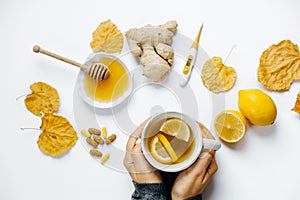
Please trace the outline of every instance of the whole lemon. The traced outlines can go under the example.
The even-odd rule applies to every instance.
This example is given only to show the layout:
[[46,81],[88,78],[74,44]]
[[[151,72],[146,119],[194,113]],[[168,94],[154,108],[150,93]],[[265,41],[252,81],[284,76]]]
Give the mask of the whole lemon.
[[262,91],[258,89],[249,89],[247,90],[240,90],[238,93],[238,105],[241,112],[252,124],[257,125],[264,126],[269,125],[274,123],[277,115],[277,109],[275,104],[273,100],[269,95]]

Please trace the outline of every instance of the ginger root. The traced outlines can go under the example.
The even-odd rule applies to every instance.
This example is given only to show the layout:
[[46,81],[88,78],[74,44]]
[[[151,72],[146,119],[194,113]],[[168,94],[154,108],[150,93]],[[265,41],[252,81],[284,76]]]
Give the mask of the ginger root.
[[137,57],[141,57],[140,62],[144,67],[143,75],[155,82],[159,82],[165,79],[168,74],[173,63],[174,52],[172,47],[170,46],[172,42],[172,38],[176,30],[178,25],[176,21],[169,21],[164,24],[157,26],[149,25],[139,28],[133,28],[128,30],[125,34],[132,54]]

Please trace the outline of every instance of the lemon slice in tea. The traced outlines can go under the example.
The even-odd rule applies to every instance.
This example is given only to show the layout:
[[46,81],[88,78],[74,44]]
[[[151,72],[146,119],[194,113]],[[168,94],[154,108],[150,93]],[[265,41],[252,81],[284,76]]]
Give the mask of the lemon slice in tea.
[[157,136],[154,136],[151,141],[150,144],[150,151],[152,156],[158,161],[162,163],[171,163],[172,161],[172,160],[165,148],[164,149],[163,145]]
[[152,156],[158,161],[162,163],[168,164],[174,162],[178,159],[176,154],[174,150],[165,136],[159,133],[157,135],[153,137],[150,143],[150,151]]
[[160,131],[171,136],[173,136],[177,138],[186,142],[188,142],[190,137],[190,130],[188,125],[182,120],[181,119],[173,118],[174,119],[170,119],[164,122],[160,128]]
[[247,125],[245,117],[239,112],[234,110],[225,110],[216,116],[214,123],[215,129],[218,134],[219,137],[224,141],[230,143],[235,143],[239,141],[244,137],[246,133]]

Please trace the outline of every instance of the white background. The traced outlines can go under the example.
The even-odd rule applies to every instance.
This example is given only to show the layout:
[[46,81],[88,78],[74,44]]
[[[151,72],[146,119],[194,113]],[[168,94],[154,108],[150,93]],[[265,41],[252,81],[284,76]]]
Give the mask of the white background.
[[259,88],[267,92],[276,102],[278,110],[278,116],[275,124],[267,127],[249,126],[246,137],[236,145],[224,145],[216,155],[219,168],[217,173],[204,192],[204,198],[208,200],[299,199],[300,171],[299,147],[300,135],[300,116],[291,111],[300,87],[300,82],[294,83],[288,92],[279,93],[266,91],[257,80],[256,74],[261,53],[271,45],[285,39],[290,39],[295,43],[300,44],[300,1],[295,0],[251,1],[161,1],[140,1],[135,0],[125,1],[105,1],[87,0],[83,1],[59,0],[46,1],[36,0],[19,1],[15,0],[0,0],[0,39],[1,71],[0,76],[1,106],[0,157],[0,199],[7,200],[27,199],[33,200],[44,199],[129,199],[133,189],[130,177],[125,173],[120,173],[101,165],[90,157],[80,141],[65,156],[58,158],[47,157],[39,150],[36,143],[40,131],[36,130],[21,131],[20,127],[40,127],[40,119],[27,111],[23,103],[24,97],[16,101],[17,97],[30,93],[29,85],[40,80],[56,87],[60,95],[61,103],[59,114],[67,117],[76,129],[73,113],[73,93],[78,70],[70,65],[32,53],[32,45],[37,44],[83,63],[91,51],[89,44],[92,33],[99,23],[109,18],[123,31],[148,24],[160,24],[171,19],[177,20],[179,32],[193,39],[200,24],[204,22],[205,26],[201,39],[201,46],[210,55],[225,58],[232,46],[237,45],[226,63],[235,67],[238,77],[234,88],[225,94],[226,100],[226,109],[237,109],[237,90],[248,88]]

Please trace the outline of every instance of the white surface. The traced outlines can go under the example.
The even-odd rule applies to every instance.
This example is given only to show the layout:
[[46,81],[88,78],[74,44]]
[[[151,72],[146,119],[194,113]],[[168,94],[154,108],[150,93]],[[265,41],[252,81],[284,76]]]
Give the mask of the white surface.
[[[91,51],[89,45],[92,32],[100,22],[110,18],[122,31],[147,24],[159,24],[171,19],[176,19],[179,24],[178,31],[193,39],[201,23],[205,23],[201,39],[201,45],[209,55],[217,55],[224,58],[235,43],[236,47],[227,61],[228,65],[234,66],[239,77],[233,89],[225,94],[225,108],[237,109],[237,93],[240,88],[258,88],[265,90],[257,81],[256,73],[261,53],[270,45],[287,38],[300,45],[299,11],[300,2],[296,0],[254,1],[181,1],[177,3],[173,1],[96,1],[88,0],[79,2],[58,0],[46,1],[29,0],[31,1],[2,0],[0,8],[1,74],[1,96],[0,183],[0,198],[5,200],[28,199],[129,199],[133,189],[129,175],[115,171],[101,165],[90,157],[80,140],[69,153],[58,159],[46,156],[39,151],[36,142],[40,131],[30,130],[21,132],[19,127],[40,127],[40,119],[27,111],[23,103],[24,97],[16,101],[17,97],[30,93],[29,86],[32,82],[42,81],[54,86],[60,94],[61,103],[59,114],[68,118],[76,128],[73,112],[73,93],[78,70],[69,65],[32,52],[32,45],[36,44],[83,63]],[[277,104],[279,117],[274,125],[266,127],[250,126],[245,138],[236,145],[223,145],[217,155],[219,169],[213,180],[207,187],[203,197],[208,200],[293,199],[300,199],[298,188],[300,184],[299,132],[300,128],[300,117],[290,110],[293,106],[300,87],[300,82],[293,84],[288,92],[280,93],[269,93]],[[199,119],[211,129],[211,114],[205,109]],[[146,115],[131,115],[138,124]],[[206,91],[200,82],[199,90]],[[200,80],[196,73],[191,77]],[[150,112],[144,107],[145,112]]]

